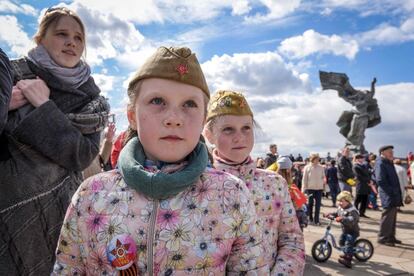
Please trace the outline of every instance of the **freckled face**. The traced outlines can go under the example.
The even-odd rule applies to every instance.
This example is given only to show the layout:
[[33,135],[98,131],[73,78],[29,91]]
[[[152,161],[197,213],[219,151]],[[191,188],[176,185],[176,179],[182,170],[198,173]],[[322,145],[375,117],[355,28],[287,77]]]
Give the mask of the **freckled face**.
[[183,159],[194,150],[199,140],[203,126],[205,110],[204,95],[201,89],[194,86],[159,78],[150,78],[143,81],[139,91],[134,108],[128,112],[128,118],[131,126],[137,129],[138,136],[143,146],[147,158],[154,161],[173,162],[177,162]]
[[224,115],[217,119],[217,120],[213,127],[212,131],[207,136],[210,142],[215,145],[219,156],[226,160],[238,163],[242,163],[249,156],[254,144],[253,122],[253,118],[248,115],[241,116],[229,115]]
[[55,25],[51,25],[46,32],[45,36],[41,39],[40,43],[44,46],[51,57],[59,66],[70,68],[75,67],[79,62],[84,50],[84,38],[81,27],[76,20],[69,16],[62,16]]

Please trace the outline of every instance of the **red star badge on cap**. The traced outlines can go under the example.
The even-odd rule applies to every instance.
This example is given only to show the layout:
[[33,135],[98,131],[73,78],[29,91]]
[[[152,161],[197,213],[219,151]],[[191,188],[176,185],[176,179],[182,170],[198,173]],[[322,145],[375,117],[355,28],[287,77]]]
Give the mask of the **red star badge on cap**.
[[183,64],[179,64],[181,65],[178,65],[176,69],[181,76],[186,74],[188,73],[188,69],[187,65]]

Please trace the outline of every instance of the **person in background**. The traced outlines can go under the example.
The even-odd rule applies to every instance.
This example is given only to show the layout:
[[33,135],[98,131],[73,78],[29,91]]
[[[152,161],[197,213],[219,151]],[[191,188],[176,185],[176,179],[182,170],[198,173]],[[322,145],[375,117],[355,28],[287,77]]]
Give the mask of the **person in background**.
[[110,155],[112,147],[113,140],[116,130],[115,123],[109,123],[103,134],[103,138],[101,141],[101,146],[99,154],[95,158],[89,166],[83,171],[83,175],[84,179],[86,179],[91,176],[95,175],[103,171],[107,171],[112,169],[109,162]]
[[[406,192],[408,184],[407,170],[401,165],[401,160],[399,159],[394,159],[394,166],[398,176],[402,198],[404,201],[405,195],[406,197]],[[399,207],[397,211],[402,212],[402,211]]]
[[370,173],[372,183],[371,190],[368,197],[368,208],[371,209],[375,210],[379,210],[378,204],[377,202],[378,190],[378,186],[376,181],[375,172],[375,165],[377,157],[373,152],[368,155],[367,166]]
[[[242,94],[234,91],[222,90],[216,93],[210,101],[204,134],[208,141],[216,147],[213,152],[214,168],[229,173],[243,180],[251,192],[251,199],[254,203],[258,218],[258,225],[262,232],[264,257],[270,269],[270,275],[302,275],[305,263],[304,241],[289,193],[286,181],[279,174],[266,170],[257,169],[250,155],[254,142],[254,117],[248,103]],[[290,162],[288,157],[285,162]]]
[[[324,189],[321,195],[327,199],[329,199],[330,192],[330,188],[329,185],[325,185],[324,184]],[[324,183],[326,184],[327,182],[326,178],[326,174],[327,166],[329,166],[329,164],[326,164],[326,163],[325,159],[321,159],[319,163],[324,169],[325,174],[325,178]],[[321,206],[324,206],[322,202],[321,201]]]
[[398,176],[393,163],[394,156],[393,151],[394,147],[390,145],[380,147],[379,152],[380,156],[377,160],[375,170],[376,179],[379,189],[379,194],[381,199],[383,210],[381,217],[380,228],[378,234],[378,243],[390,246],[395,246],[395,243],[400,244],[400,240],[396,239],[396,232],[397,210],[398,207],[403,206],[401,191]]
[[326,162],[329,163],[330,163],[330,161],[334,158],[331,157],[330,152],[327,152]]
[[194,53],[188,47],[160,47],[145,62],[131,80],[127,89],[129,101],[127,115],[130,127],[137,132],[123,147],[118,160],[118,169],[98,174],[83,181],[67,211],[56,252],[56,262],[53,275],[72,275],[75,271],[85,275],[180,275],[209,273],[213,275],[267,275],[269,269],[263,259],[261,231],[257,228],[255,208],[246,184],[236,177],[207,167],[208,161],[207,147],[200,139],[207,111],[209,91],[202,69]]
[[269,167],[277,161],[278,156],[277,149],[277,145],[275,144],[270,144],[269,147],[269,153],[267,153],[265,160],[265,168],[267,168]]
[[306,197],[294,183],[292,176],[292,168],[293,164],[289,157],[285,156],[280,156],[277,161],[278,165],[278,169],[277,173],[283,177],[286,181],[288,185],[289,189],[290,197],[291,195],[292,202],[295,208],[297,218],[302,231],[308,225],[308,221],[306,205]]
[[[308,195],[308,214],[310,222],[314,222],[317,227],[321,225],[319,220],[321,203],[322,195],[322,191],[324,190],[324,186],[325,176],[324,169],[319,163],[319,154],[313,153],[309,156],[310,163],[306,165],[303,172],[302,187],[302,192]],[[315,211],[313,215],[313,208],[315,205]]]
[[[19,69],[14,71],[15,80],[8,109],[8,117],[3,133],[7,140],[7,158],[0,161],[0,275],[50,275],[53,267],[55,250],[66,209],[74,192],[82,181],[82,172],[98,154],[100,135],[106,124],[109,106],[105,98],[100,95],[100,89],[96,86],[89,67],[82,59],[85,49],[86,32],[79,15],[68,9],[63,7],[54,7],[47,10],[40,19],[38,29],[34,37],[36,46],[29,51],[26,56],[13,62]],[[27,71],[29,74],[19,74]]]
[[265,169],[265,162],[263,158],[259,157],[256,159],[256,167],[261,169]]
[[336,162],[335,160],[331,160],[330,162],[330,166],[325,170],[326,178],[327,182],[329,186],[332,203],[332,207],[336,207],[336,198],[340,191],[337,174]]
[[126,137],[131,131],[129,130],[124,130],[126,131],[122,131],[116,138],[113,144],[111,153],[110,158],[111,165],[114,170],[117,166],[119,155],[124,145],[125,145]]
[[353,169],[355,175],[357,179],[356,193],[356,197],[354,203],[355,208],[359,210],[360,217],[369,218],[365,214],[366,209],[368,202],[368,196],[371,190],[370,186],[373,185],[368,167],[365,163],[365,157],[359,153],[354,156],[353,164],[354,163]]
[[413,163],[414,159],[414,155],[410,150],[407,155],[407,162],[408,168],[407,166],[408,183],[409,186],[413,186],[414,184],[414,182],[412,180],[414,177],[411,172],[412,171],[411,166]]
[[302,185],[302,181],[303,175],[301,165],[299,163],[295,162],[296,163],[293,163],[292,173],[293,177],[293,181],[297,187],[301,190]]
[[352,165],[352,164],[349,158],[350,152],[349,148],[345,146],[342,150],[342,154],[338,160],[338,176],[339,184],[341,191],[348,191],[352,193],[352,188],[350,184],[349,183],[354,180],[355,176],[353,172]]
[[299,162],[303,162],[303,158],[300,153],[299,153],[295,160],[295,161]]

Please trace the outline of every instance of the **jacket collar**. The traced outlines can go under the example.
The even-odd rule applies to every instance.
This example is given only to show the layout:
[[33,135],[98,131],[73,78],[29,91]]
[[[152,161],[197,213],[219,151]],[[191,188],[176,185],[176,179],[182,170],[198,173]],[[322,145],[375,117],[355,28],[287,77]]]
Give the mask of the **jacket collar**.
[[359,211],[355,208],[356,207],[352,204],[351,203],[349,207],[344,209],[344,208],[339,207],[339,209],[345,212],[350,212],[354,210],[358,212],[359,214]]
[[213,150],[214,167],[219,170],[230,173],[231,174],[242,179],[242,180],[249,179],[254,175],[256,168],[255,163],[250,156],[246,158],[246,160],[239,164],[240,163],[234,163],[230,161],[225,160],[218,156],[218,154],[217,150]]

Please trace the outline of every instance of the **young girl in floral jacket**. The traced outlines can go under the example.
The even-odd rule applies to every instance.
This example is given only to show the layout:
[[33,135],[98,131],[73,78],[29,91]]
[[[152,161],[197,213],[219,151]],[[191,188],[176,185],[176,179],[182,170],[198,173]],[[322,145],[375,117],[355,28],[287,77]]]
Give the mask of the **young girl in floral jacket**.
[[269,272],[263,258],[260,231],[256,224],[256,216],[249,192],[244,182],[233,176],[213,169],[207,169],[207,147],[199,141],[205,118],[209,92],[203,73],[194,53],[189,48],[171,48],[161,47],[146,62],[129,83],[128,94],[130,101],[128,116],[130,126],[137,131],[137,137],[132,138],[122,150],[118,162],[119,169],[97,175],[86,180],[77,191],[67,212],[56,253],[55,274],[104,275],[230,275],[236,274],[265,275]]
[[305,263],[304,240],[288,190],[288,186],[285,180],[277,173],[256,168],[255,163],[250,156],[254,141],[254,125],[253,114],[247,102],[241,93],[230,91],[218,91],[211,101],[208,109],[207,122],[204,133],[209,142],[216,146],[213,152],[214,162],[214,167],[224,172],[231,173],[244,181],[251,192],[258,218],[257,224],[262,230],[264,256],[269,267],[271,275],[302,275]]

